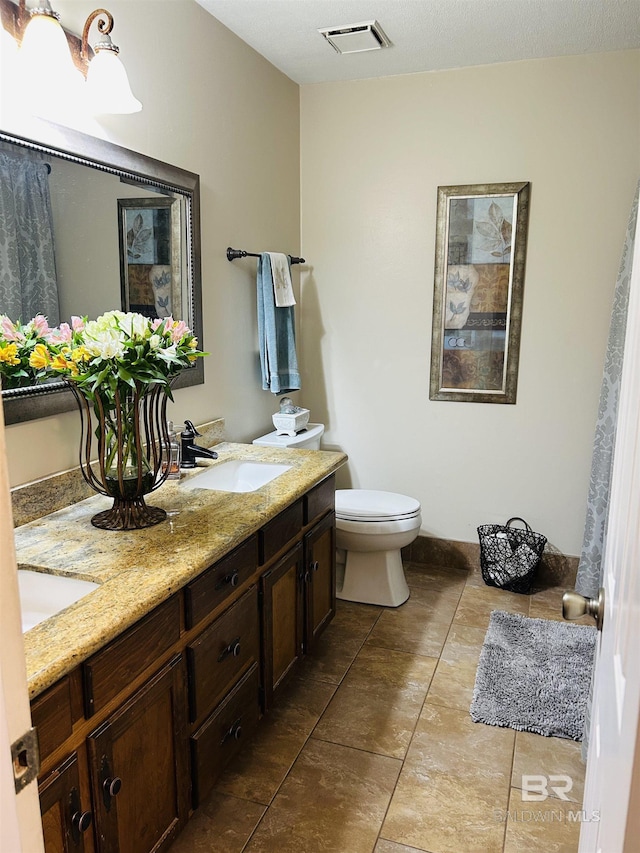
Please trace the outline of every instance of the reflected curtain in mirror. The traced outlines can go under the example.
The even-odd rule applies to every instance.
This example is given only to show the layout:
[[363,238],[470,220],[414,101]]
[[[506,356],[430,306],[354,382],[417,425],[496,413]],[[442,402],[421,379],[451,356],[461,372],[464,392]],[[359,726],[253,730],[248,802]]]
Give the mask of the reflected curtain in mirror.
[[8,315],[12,319],[27,322],[38,313],[44,314],[52,326],[60,322],[51,201],[49,187],[49,166],[44,162],[0,151],[0,313]]

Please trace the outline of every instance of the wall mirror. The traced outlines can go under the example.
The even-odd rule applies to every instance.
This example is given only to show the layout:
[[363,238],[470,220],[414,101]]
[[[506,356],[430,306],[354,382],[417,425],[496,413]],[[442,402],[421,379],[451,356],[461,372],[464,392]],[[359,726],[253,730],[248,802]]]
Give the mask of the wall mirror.
[[[21,161],[41,163],[45,168],[51,210],[53,259],[53,300],[42,292],[20,303],[21,286],[0,253],[0,313],[25,323],[39,311],[49,317],[50,325],[69,321],[72,315],[96,317],[108,310],[135,310],[153,317],[171,315],[188,323],[203,348],[201,293],[199,176],[108,142],[69,129],[47,124],[46,144],[0,130],[0,166],[0,188]],[[48,416],[75,408],[73,397],[62,381],[50,381],[26,387],[2,389],[5,423],[9,424]],[[173,388],[204,383],[203,359],[197,359],[192,368],[181,372]],[[37,243],[37,229],[27,237]],[[0,245],[3,226],[0,220]]]

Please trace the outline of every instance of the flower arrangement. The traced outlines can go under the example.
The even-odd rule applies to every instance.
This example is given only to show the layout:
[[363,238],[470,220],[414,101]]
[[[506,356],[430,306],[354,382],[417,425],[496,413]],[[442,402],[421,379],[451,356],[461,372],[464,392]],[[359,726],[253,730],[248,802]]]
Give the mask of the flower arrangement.
[[24,383],[31,384],[56,376],[65,377],[92,393],[99,386],[102,394],[113,395],[118,387],[164,383],[205,353],[198,351],[196,338],[184,322],[172,318],[150,319],[140,314],[110,311],[91,321],[75,316],[71,318],[71,325],[64,323],[52,329],[43,315],[37,315],[27,323],[13,322],[5,315],[0,315],[0,374],[12,385]]

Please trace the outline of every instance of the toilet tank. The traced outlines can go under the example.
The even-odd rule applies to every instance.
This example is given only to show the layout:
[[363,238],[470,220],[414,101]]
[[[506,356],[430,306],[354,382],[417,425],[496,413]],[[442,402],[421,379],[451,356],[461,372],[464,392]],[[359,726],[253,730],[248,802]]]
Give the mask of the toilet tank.
[[309,449],[316,450],[320,449],[320,444],[321,438],[324,432],[324,424],[315,424],[309,423],[306,428],[298,433],[294,436],[284,435],[277,435],[276,430],[253,440],[254,445],[296,449]]

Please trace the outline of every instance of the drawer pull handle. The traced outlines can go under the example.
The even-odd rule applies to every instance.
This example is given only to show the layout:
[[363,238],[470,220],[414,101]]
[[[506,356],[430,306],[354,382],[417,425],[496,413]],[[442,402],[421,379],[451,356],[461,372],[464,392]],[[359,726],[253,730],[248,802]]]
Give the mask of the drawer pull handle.
[[240,637],[238,637],[226,646],[220,654],[218,658],[218,663],[223,662],[228,656],[238,657],[241,652]]
[[83,833],[87,831],[91,825],[92,821],[92,814],[90,811],[82,812],[78,811],[72,815],[72,827],[79,833]]
[[237,741],[240,740],[242,733],[242,728],[241,724],[242,716],[236,720],[224,734],[220,742],[221,746],[225,744],[228,740],[233,739]]
[[122,782],[121,778],[117,776],[113,778],[108,778],[103,781],[103,788],[106,793],[111,797],[117,796],[120,791],[122,786]]
[[319,561],[314,561],[311,565],[313,572],[317,572],[319,568]]
[[227,585],[229,585],[233,588],[237,587],[239,583],[239,575],[237,571],[235,571],[223,577],[218,583],[214,589],[219,590],[223,588]]

